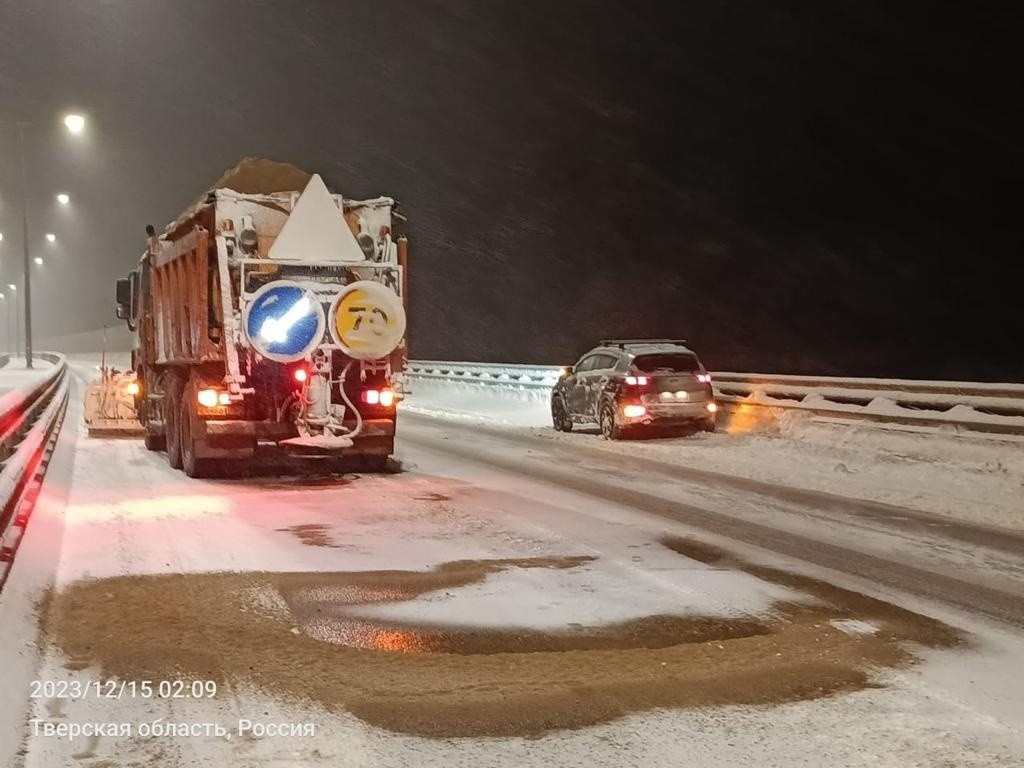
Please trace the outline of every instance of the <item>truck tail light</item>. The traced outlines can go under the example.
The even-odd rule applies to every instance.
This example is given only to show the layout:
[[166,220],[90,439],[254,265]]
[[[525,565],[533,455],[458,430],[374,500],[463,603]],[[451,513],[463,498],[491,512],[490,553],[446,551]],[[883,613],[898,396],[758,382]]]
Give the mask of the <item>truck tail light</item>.
[[200,405],[206,408],[215,408],[219,402],[219,393],[214,389],[203,389],[198,391],[197,396],[197,400]]
[[362,397],[362,401],[370,405],[379,405],[385,407],[391,407],[394,403],[394,392],[389,389],[377,390],[375,389],[363,390]]
[[648,377],[644,376],[638,376],[630,375],[626,377],[626,383],[630,385],[647,385],[648,381]]

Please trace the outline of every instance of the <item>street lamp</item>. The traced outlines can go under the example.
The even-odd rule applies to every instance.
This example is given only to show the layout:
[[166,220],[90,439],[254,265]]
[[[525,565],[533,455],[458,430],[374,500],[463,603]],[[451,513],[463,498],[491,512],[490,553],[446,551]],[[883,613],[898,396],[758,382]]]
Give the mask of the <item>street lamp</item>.
[[70,203],[70,198],[68,194],[64,193],[60,193],[55,197],[61,205],[66,205]]
[[56,235],[52,233],[46,233],[46,235],[45,236],[48,242],[52,243],[56,242]]
[[34,261],[37,265],[41,266],[43,263],[43,258],[41,257],[35,257]]
[[[23,297],[25,320],[25,346],[26,368],[32,369],[31,287],[29,224],[29,201],[27,177],[25,142],[25,129],[30,126],[31,122],[18,122],[19,134],[19,151],[20,157],[23,224]],[[77,114],[66,114],[63,119],[63,124],[72,135],[79,135],[84,131],[86,123],[84,116]],[[62,192],[57,198],[62,204],[66,204],[70,198]],[[46,239],[55,243],[56,236],[49,232]]]
[[64,117],[64,124],[70,133],[74,135],[80,135],[84,130],[86,121],[82,115],[76,114],[69,114]]

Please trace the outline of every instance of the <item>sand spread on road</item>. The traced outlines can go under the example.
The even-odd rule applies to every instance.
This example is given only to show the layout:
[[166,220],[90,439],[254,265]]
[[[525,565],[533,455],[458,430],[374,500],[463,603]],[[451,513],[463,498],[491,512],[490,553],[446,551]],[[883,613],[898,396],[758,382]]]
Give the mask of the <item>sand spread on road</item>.
[[[769,616],[732,618],[656,616],[615,625],[571,628],[563,632],[407,625],[360,619],[359,605],[410,599],[431,591],[473,584],[500,570],[515,568],[574,568],[591,560],[587,556],[451,562],[432,570],[323,573],[227,573],[132,576],[76,582],[52,598],[45,627],[73,668],[98,668],[103,676],[128,680],[188,678],[250,684],[288,701],[314,703],[330,711],[347,711],[376,726],[398,732],[436,737],[536,735],[552,730],[583,727],[650,709],[742,704],[763,705],[825,696],[870,686],[872,669],[913,662],[907,643],[946,648],[962,641],[954,630],[934,620],[866,596],[786,572],[753,566],[690,539],[665,539],[663,544],[687,557],[731,566],[810,594],[811,602],[775,604]],[[323,614],[352,633],[326,642],[311,635]],[[852,619],[877,625],[875,634],[846,633],[829,621]]]

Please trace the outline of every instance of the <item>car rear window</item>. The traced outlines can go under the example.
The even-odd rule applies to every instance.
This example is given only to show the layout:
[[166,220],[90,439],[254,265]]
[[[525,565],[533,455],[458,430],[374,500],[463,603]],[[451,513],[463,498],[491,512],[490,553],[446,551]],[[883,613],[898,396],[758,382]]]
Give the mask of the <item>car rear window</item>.
[[645,373],[691,373],[700,370],[700,366],[696,357],[692,354],[678,353],[660,353],[652,354],[638,355],[633,362],[638,371]]

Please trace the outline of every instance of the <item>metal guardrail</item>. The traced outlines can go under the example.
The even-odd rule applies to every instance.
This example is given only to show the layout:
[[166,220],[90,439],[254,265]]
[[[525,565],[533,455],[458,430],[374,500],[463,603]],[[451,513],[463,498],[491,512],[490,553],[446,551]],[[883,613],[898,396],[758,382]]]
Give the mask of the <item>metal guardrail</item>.
[[[6,393],[0,398],[0,588],[6,579],[9,567],[22,536],[28,512],[18,508],[27,486],[37,476],[52,450],[67,401],[68,393],[67,365],[64,356],[56,353],[37,353],[38,358],[52,363],[52,369],[29,386]],[[0,368],[7,364],[0,361]]]
[[[952,429],[991,433],[1024,435],[1024,384],[986,383],[893,379],[821,377],[726,372],[716,372],[712,374],[716,397],[727,414],[742,410],[799,410],[820,416],[919,426],[944,426]],[[429,379],[485,385],[538,389],[551,388],[561,374],[562,367],[435,361],[409,361],[405,375],[412,381]]]
[[500,364],[428,361],[408,361],[405,373],[406,377],[413,379],[434,379],[485,385],[512,386],[535,389],[550,389],[561,375],[562,368],[549,366],[536,366],[513,364]]
[[799,410],[823,416],[917,426],[941,427],[997,434],[1024,434],[1024,385],[941,381],[793,376],[720,372],[713,374],[716,398],[728,408]]

